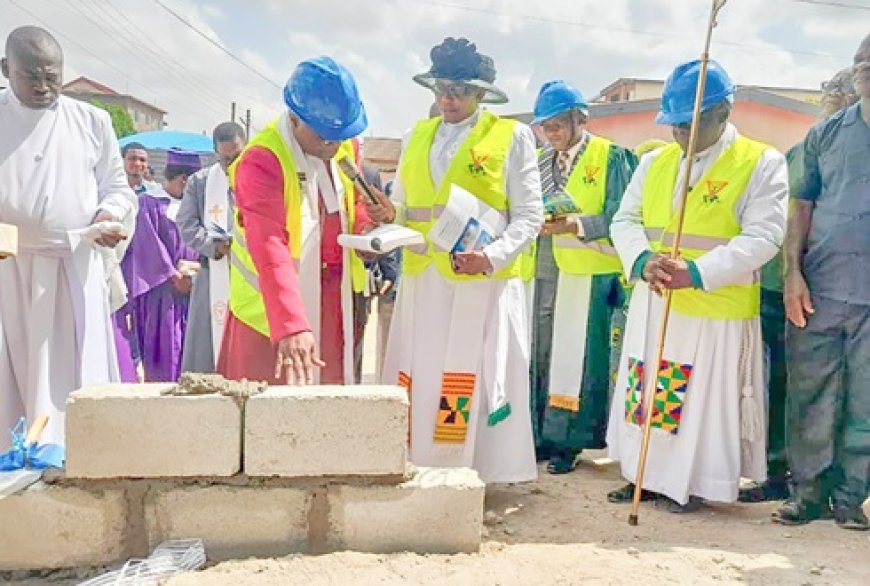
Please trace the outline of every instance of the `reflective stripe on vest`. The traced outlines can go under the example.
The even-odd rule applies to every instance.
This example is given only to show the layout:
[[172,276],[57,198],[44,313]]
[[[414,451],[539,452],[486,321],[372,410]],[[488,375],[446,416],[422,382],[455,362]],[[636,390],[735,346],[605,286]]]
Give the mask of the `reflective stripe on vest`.
[[[611,142],[606,139],[591,135],[589,141],[579,161],[575,164],[564,190],[570,194],[583,214],[596,215],[603,213],[606,196],[608,164]],[[621,273],[621,263],[609,237],[591,241],[584,241],[573,235],[553,235],[553,253],[556,264],[561,271],[578,275],[592,275]]]
[[[714,248],[725,245],[742,231],[735,210],[764,151],[771,147],[738,135],[731,147],[725,150],[689,192],[680,246],[680,256],[687,260],[696,260]],[[673,197],[682,156],[679,145],[671,144],[662,148],[650,166],[644,182],[642,212],[644,226],[654,251],[668,253],[673,245],[677,214],[673,208]],[[747,274],[741,283],[725,286],[709,292],[693,289],[674,290],[672,294],[673,311],[692,316],[719,319],[747,319],[758,315],[760,306],[760,288],[756,274]]]
[[[232,232],[234,240],[230,256],[230,309],[235,317],[262,335],[269,337],[270,333],[268,321],[260,287],[258,272],[248,249],[241,210],[237,206]],[[284,179],[284,203],[287,214],[285,225],[289,238],[288,246],[298,274],[299,261],[301,253],[302,223],[302,188],[293,156],[289,146],[285,143],[277,126],[281,118],[271,122],[249,142],[241,156],[229,168],[230,185],[235,189],[236,173],[239,164],[248,149],[258,147],[268,149],[279,161]],[[345,199],[349,231],[353,230],[355,194],[353,184],[341,173],[340,179],[345,190]],[[362,261],[355,254],[351,254],[351,271],[355,291],[364,287],[366,275]],[[354,147],[350,141],[344,141],[340,147],[335,158],[349,156],[354,160]]]
[[[442,121],[440,117],[421,121],[416,126],[402,156],[399,172],[407,197],[405,213],[406,225],[428,236],[429,231],[443,211],[448,199],[450,186],[455,184],[471,193],[492,208],[502,213],[505,220],[509,219],[508,200],[505,190],[505,164],[513,136],[516,121],[501,119],[489,112],[483,110],[477,123],[457,150],[437,191],[432,181],[429,163],[429,153],[438,128]],[[433,261],[441,275],[450,280],[480,280],[488,277],[455,274],[448,253],[435,250],[428,240],[425,250],[420,247],[408,247],[403,254],[403,273],[410,275],[420,275]],[[518,258],[497,274],[493,278],[507,278],[519,276],[520,262]]]

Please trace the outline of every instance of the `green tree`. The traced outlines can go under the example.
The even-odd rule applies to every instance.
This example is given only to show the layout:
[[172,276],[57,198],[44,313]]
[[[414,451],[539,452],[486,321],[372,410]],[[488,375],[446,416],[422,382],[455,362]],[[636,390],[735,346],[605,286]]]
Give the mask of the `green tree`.
[[112,104],[108,104],[100,100],[95,99],[90,102],[95,106],[104,110],[109,113],[114,131],[118,139],[137,133],[132,118],[125,108]]

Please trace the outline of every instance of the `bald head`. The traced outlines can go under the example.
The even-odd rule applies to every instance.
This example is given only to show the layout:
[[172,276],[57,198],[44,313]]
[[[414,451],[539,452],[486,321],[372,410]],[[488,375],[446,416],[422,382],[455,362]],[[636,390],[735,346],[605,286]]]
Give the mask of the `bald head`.
[[24,106],[34,109],[42,109],[50,107],[56,102],[62,82],[63,52],[57,40],[46,30],[35,26],[23,26],[12,31],[7,38],[5,46],[5,55],[0,63],[3,75],[10,81],[10,87],[17,98]]
[[870,33],[863,40],[859,46],[854,58],[853,75],[853,81],[857,95],[863,100],[870,100]]

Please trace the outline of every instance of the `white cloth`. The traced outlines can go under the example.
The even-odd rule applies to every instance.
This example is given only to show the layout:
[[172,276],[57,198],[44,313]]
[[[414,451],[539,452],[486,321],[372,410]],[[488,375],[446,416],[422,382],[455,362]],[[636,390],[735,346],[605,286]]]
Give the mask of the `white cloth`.
[[[433,436],[441,393],[442,376],[449,353],[448,347],[450,316],[460,314],[468,283],[445,279],[431,264],[420,276],[402,275],[384,364],[384,381],[395,382],[402,364],[409,365],[411,381],[411,461],[417,465],[468,466],[475,468],[485,482],[511,482],[533,480],[537,474],[529,408],[529,340],[525,285],[519,278],[482,281],[491,300],[486,313],[481,357],[475,373],[477,377],[472,403],[468,434],[463,451],[449,457],[433,443]],[[509,201],[509,222],[504,234],[484,250],[496,272],[506,266],[536,237],[543,220],[539,175],[533,134],[527,126],[517,123],[505,165],[505,186]],[[480,116],[478,112],[462,123],[439,125],[430,153],[431,174],[436,187],[441,183],[452,158]],[[488,412],[486,396],[497,396],[503,392],[512,409],[511,415],[495,425],[487,425]],[[397,208],[397,223],[404,221],[405,190],[398,175],[391,195]]]
[[[320,203],[321,197],[326,208],[343,201],[344,197],[354,197],[354,193],[346,194],[335,162],[329,160],[329,168],[324,161],[304,152],[292,133],[289,114],[286,110],[278,121],[278,128],[281,136],[292,153],[298,173],[304,173],[302,217],[302,250],[297,274],[300,280],[300,288],[308,322],[316,339],[320,341],[320,305],[321,301],[320,278],[322,268],[321,253],[321,234]],[[342,320],[344,345],[343,352],[343,368],[345,384],[353,384],[355,380],[353,345],[354,334],[353,321],[352,279],[350,261],[351,250],[344,247],[341,293]],[[338,204],[342,233],[348,232],[348,222],[346,206]],[[319,371],[315,368],[315,384],[319,384]],[[328,179],[330,172],[333,180]]]
[[[757,434],[753,440],[741,440],[741,396],[746,382],[756,389],[764,389],[759,318],[740,320],[690,317],[671,311],[663,360],[692,365],[692,369],[685,395],[678,434],[674,435],[653,427],[643,488],[664,494],[683,504],[692,495],[715,501],[735,502],[741,476],[763,481],[765,474],[765,433]],[[785,230],[787,199],[787,175],[784,156],[770,148],[761,157],[736,208],[742,233],[695,260],[707,292],[729,284],[744,283],[778,252]],[[623,476],[634,482],[643,428],[626,420],[626,397],[629,359],[644,360],[644,406],[650,405],[648,382],[654,374],[656,346],[664,303],[639,281],[632,294],[615,392],[612,401],[607,437],[610,457],[621,462]],[[611,236],[628,276],[640,254],[651,249],[642,224],[642,189],[651,162],[660,151],[645,154],[626,191],[611,228]],[[736,138],[737,131],[730,123],[716,144],[696,156],[690,181],[694,185]],[[677,209],[684,161],[672,197]],[[755,392],[756,412],[763,412],[763,393]],[[748,348],[747,372],[741,372],[741,352]]]
[[[209,302],[214,359],[216,365],[222,340],[225,321],[228,310],[229,288],[229,259],[225,256],[219,259],[211,258],[208,263],[209,287]],[[220,163],[216,163],[209,168],[206,180],[205,191],[205,212],[207,220],[206,229],[212,231],[211,224],[215,225],[226,234],[229,230],[227,210],[229,206],[229,183],[226,173]]]
[[19,226],[20,255],[0,262],[0,451],[9,445],[8,429],[23,414],[30,420],[41,414],[50,416],[42,440],[63,444],[65,401],[70,392],[82,386],[117,381],[119,377],[102,260],[89,242],[81,240],[75,232],[89,225],[100,209],[120,220],[136,212],[136,197],[127,184],[118,147],[108,114],[89,105],[61,96],[55,105],[45,110],[31,110],[20,104],[9,89],[0,93],[0,221]]

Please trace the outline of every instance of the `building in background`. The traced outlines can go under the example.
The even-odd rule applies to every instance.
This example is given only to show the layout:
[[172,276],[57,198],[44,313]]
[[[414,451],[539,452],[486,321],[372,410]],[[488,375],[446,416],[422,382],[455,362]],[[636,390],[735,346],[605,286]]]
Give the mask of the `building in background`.
[[[737,86],[734,109],[730,119],[742,134],[771,145],[784,152],[803,139],[808,131],[818,120],[821,90],[748,86]],[[620,78],[602,90],[590,104],[590,119],[587,126],[590,132],[610,139],[631,149],[644,141],[653,138],[672,140],[670,127],[655,124],[654,120],[659,108],[663,81],[631,78]],[[507,116],[529,123],[534,116],[527,112]],[[539,129],[535,129],[536,134],[543,139]]]
[[69,97],[91,103],[94,99],[109,104],[121,106],[130,114],[137,132],[162,130],[165,125],[164,118],[167,112],[136,97],[125,94],[121,94],[104,85],[85,77],[80,77],[62,86],[62,93]]
[[362,154],[364,164],[376,168],[380,171],[381,177],[384,183],[395,176],[401,149],[401,139],[395,138],[373,137],[365,137],[362,143]]

